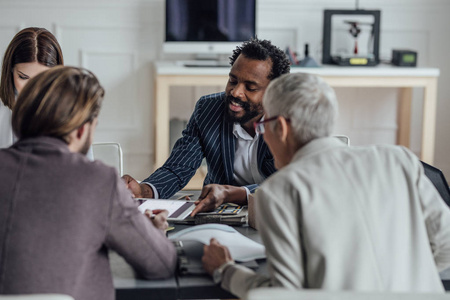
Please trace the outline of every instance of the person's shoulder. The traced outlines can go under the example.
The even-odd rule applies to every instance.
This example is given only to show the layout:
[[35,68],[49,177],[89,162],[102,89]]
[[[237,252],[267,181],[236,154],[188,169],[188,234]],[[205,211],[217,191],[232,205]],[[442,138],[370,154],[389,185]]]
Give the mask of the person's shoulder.
[[113,167],[109,166],[98,160],[90,161],[86,156],[77,153],[73,153],[74,157],[72,163],[73,167],[78,169],[80,172],[84,173],[86,177],[88,177],[92,180],[99,183],[105,181],[110,184],[113,179],[119,176],[117,170]]
[[359,166],[364,166],[373,170],[377,169],[381,172],[383,170],[392,174],[398,170],[402,169],[405,174],[409,174],[414,173],[421,164],[417,155],[409,149],[403,146],[387,144],[376,144],[374,145],[358,146],[349,148],[349,153],[350,157],[354,156],[356,160],[360,163]]
[[118,172],[115,168],[105,164],[102,162],[98,160],[90,161],[88,158],[88,164],[91,169],[95,172],[99,174],[104,174],[108,176],[116,177],[120,176],[118,174]]
[[295,162],[294,162],[278,170],[270,176],[259,186],[258,191],[260,190],[264,193],[269,195],[279,195],[283,194],[287,191],[291,190],[291,191],[298,187],[297,185],[303,185],[303,181],[298,181],[298,176],[301,176],[302,171],[301,169],[299,173],[299,169]]
[[217,112],[224,108],[224,104],[223,106],[225,96],[225,92],[220,92],[222,93],[215,93],[203,96],[197,101],[195,109],[195,114],[200,115],[205,114],[203,113],[209,114],[213,111]]
[[221,92],[219,93],[215,93],[202,96],[198,101],[198,105],[205,106],[217,106],[222,104],[224,100],[225,96],[225,92]]
[[[3,103],[1,99],[0,100],[0,120],[4,119],[9,121],[10,124],[11,120],[10,122],[10,117],[12,114],[12,110]],[[6,115],[9,118],[5,118]]]
[[374,148],[378,155],[382,155],[388,159],[390,158],[394,158],[401,161],[404,160],[409,162],[414,161],[419,161],[418,157],[409,149],[403,146],[397,145],[392,145],[384,144],[382,145],[378,145],[374,146]]

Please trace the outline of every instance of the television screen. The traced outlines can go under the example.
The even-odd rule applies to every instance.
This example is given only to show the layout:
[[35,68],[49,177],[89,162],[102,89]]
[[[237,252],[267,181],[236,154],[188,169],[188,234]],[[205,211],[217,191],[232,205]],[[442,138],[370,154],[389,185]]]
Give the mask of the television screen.
[[256,0],[166,0],[166,25],[165,38],[166,42],[240,42],[245,41],[255,36],[255,28],[256,24],[255,20]]

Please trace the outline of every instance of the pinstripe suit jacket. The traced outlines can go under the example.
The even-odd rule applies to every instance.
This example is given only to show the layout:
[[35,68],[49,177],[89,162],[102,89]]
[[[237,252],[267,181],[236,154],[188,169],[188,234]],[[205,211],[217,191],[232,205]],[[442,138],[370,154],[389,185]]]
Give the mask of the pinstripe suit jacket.
[[[235,138],[233,134],[233,123],[226,121],[224,117],[226,110],[224,99],[225,92],[202,96],[197,103],[194,111],[181,138],[176,143],[168,160],[158,169],[144,181],[153,184],[159,193],[160,198],[169,198],[187,184],[201,164],[205,156],[208,170],[204,183],[205,185],[210,183],[236,185],[233,176],[234,170]],[[273,157],[262,137],[259,138],[257,156],[258,168],[264,179],[275,172]],[[246,187],[252,192],[257,188],[257,184],[253,184]]]

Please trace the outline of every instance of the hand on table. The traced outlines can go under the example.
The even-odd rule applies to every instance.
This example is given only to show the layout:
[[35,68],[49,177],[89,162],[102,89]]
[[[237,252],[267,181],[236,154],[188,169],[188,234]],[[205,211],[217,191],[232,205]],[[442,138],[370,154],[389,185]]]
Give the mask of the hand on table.
[[203,187],[202,191],[198,199],[195,203],[196,206],[194,210],[192,211],[191,216],[195,216],[197,213],[205,211],[212,211],[223,203],[234,203],[244,205],[247,203],[247,193],[245,188],[228,185],[210,184]]
[[168,218],[168,211],[166,210],[154,209],[156,210],[147,210],[145,211],[145,215],[150,219],[155,227],[161,230],[166,230],[168,227],[167,216]]
[[134,178],[127,174],[122,176],[122,178],[124,181],[127,187],[131,192],[133,197],[138,198],[152,198],[154,197],[153,192],[150,186],[146,184],[139,184]]
[[203,187],[202,191],[198,199],[195,203],[196,206],[194,210],[192,211],[191,216],[195,216],[198,212],[207,211],[212,211],[223,203],[226,196],[226,191],[223,185],[214,184],[210,184]]
[[211,275],[213,274],[214,270],[218,268],[223,264],[229,261],[233,260],[230,253],[228,248],[225,246],[220,244],[216,239],[212,238],[210,241],[210,245],[204,245],[204,253],[202,259],[203,266],[206,271]]

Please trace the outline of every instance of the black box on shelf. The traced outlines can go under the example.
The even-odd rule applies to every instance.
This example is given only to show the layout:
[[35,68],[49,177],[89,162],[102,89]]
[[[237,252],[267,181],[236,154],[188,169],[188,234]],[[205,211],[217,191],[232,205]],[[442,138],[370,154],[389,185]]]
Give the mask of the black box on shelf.
[[392,64],[398,66],[402,66],[415,67],[417,64],[417,53],[416,51],[408,50],[401,50],[397,49],[392,51]]

